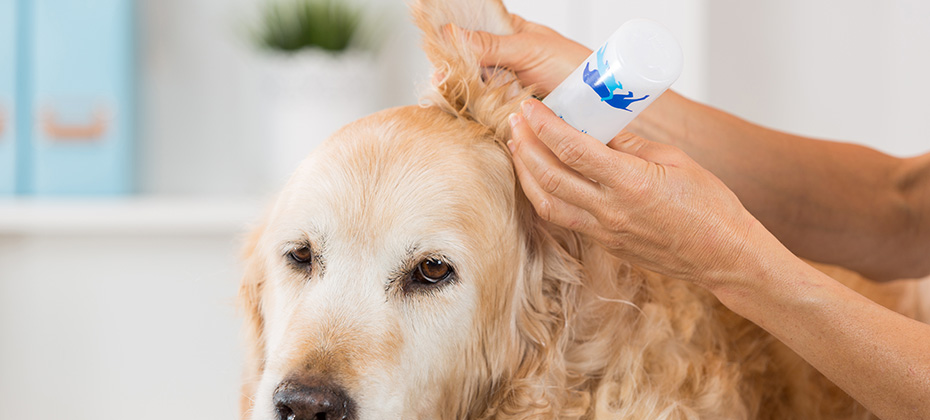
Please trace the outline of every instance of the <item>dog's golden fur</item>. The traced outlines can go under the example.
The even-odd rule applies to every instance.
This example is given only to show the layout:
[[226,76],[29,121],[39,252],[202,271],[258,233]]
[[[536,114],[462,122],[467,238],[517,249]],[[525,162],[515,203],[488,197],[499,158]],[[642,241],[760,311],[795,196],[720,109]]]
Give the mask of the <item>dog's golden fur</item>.
[[[694,285],[635,268],[587,239],[538,219],[518,187],[503,140],[509,136],[506,118],[532,90],[517,85],[510,73],[485,74],[460,39],[442,37],[440,28],[445,22],[505,34],[511,31],[508,14],[498,0],[418,1],[412,7],[424,35],[427,54],[444,76],[427,106],[390,109],[356,122],[339,131],[305,161],[286,186],[266,220],[249,241],[246,275],[240,288],[250,346],[242,399],[243,418],[273,419],[271,395],[277,383],[290,375],[311,375],[339,383],[358,404],[358,418],[493,419],[836,419],[871,418],[868,413],[770,335],[724,308],[712,295]],[[392,280],[425,255],[444,255],[455,265],[457,281],[427,293],[406,293]],[[318,258],[310,274],[296,271],[283,260],[288,245],[308,242]],[[887,305],[899,305],[899,290],[880,289]]]

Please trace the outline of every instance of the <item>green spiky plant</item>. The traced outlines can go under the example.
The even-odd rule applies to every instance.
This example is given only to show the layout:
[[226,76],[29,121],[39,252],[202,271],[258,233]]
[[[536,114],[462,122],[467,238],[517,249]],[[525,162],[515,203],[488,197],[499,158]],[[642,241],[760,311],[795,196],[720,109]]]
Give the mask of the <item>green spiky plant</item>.
[[314,47],[333,52],[345,51],[352,45],[361,27],[361,9],[344,0],[274,0],[266,4],[262,19],[261,26],[257,32],[259,45],[267,49],[291,52]]

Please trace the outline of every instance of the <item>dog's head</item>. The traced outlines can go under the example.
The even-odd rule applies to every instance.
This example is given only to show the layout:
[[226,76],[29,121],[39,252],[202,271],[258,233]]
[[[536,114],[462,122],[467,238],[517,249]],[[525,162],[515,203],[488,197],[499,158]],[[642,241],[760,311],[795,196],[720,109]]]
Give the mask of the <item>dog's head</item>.
[[509,32],[509,17],[498,0],[452,2],[422,1],[413,6],[431,58],[446,78],[438,87],[433,106],[395,108],[364,118],[340,130],[304,161],[284,189],[266,220],[250,241],[247,274],[240,289],[253,348],[242,400],[245,417],[256,419],[302,419],[461,418],[491,413],[506,414],[516,406],[548,405],[565,396],[553,397],[538,378],[558,375],[561,367],[550,362],[566,312],[560,305],[567,289],[559,286],[577,278],[577,267],[536,219],[517,186],[510,158],[502,142],[508,135],[506,117],[530,91],[514,84],[506,72],[490,75],[478,68],[461,39],[441,37],[439,26],[448,22],[503,33]]

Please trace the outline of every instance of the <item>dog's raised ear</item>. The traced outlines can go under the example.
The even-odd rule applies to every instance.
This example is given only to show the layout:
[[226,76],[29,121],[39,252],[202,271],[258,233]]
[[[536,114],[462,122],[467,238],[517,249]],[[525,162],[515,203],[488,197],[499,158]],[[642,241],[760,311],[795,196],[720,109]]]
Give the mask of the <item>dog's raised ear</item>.
[[259,240],[265,227],[258,227],[249,235],[243,255],[243,259],[246,263],[244,275],[240,284],[238,298],[239,307],[245,319],[244,330],[247,349],[245,368],[240,398],[240,415],[243,420],[249,418],[253,405],[255,392],[264,370],[265,350],[263,330],[264,330],[264,321],[261,309],[261,297],[265,279],[264,265],[257,251]]
[[519,102],[531,95],[530,89],[521,86],[512,72],[498,68],[482,68],[479,64],[479,58],[470,48],[463,32],[444,33],[443,29],[449,22],[463,29],[484,31],[500,35],[513,34],[512,18],[500,0],[413,0],[411,7],[416,23],[423,32],[424,50],[432,63],[436,74],[441,76],[434,84],[433,89],[426,98],[431,103],[456,116],[473,120],[489,128],[497,138],[502,140],[511,136],[507,118],[509,114],[518,110]]

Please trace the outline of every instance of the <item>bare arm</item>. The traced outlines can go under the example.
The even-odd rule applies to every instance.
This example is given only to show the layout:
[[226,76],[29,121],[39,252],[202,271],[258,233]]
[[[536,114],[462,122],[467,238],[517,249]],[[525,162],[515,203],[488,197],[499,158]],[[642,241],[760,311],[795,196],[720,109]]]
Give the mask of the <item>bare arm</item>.
[[717,283],[709,288],[726,306],[765,329],[791,348],[838,386],[879,417],[885,419],[930,419],[930,326],[911,319],[878,305],[815,269],[794,256],[759,226],[755,243],[758,247],[756,257],[734,274],[738,281]]
[[782,243],[799,256],[851,268],[875,280],[920,277],[930,274],[930,154],[910,159],[899,159],[862,146],[810,139],[760,127],[715,109],[689,100],[673,92],[667,92],[629,126],[630,130],[646,138],[679,147],[722,180],[737,194],[744,206],[768,228]]

